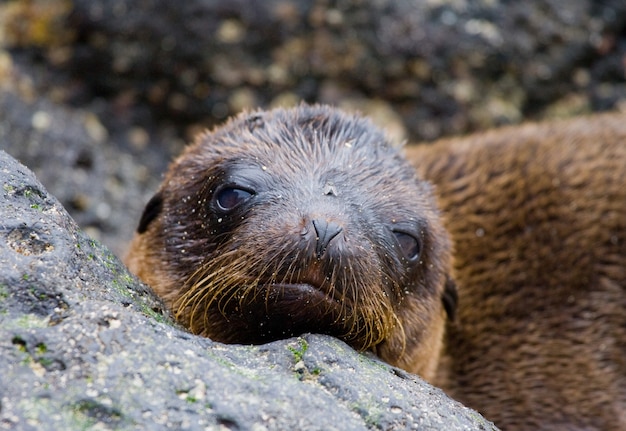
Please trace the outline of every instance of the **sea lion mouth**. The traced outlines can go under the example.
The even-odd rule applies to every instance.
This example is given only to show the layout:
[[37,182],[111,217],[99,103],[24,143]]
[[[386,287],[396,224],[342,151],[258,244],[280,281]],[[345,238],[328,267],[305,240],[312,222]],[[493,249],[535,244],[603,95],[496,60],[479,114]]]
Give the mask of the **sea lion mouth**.
[[331,308],[337,307],[341,307],[341,301],[334,298],[325,292],[320,288],[310,283],[268,283],[257,287],[267,291],[267,303],[276,302],[295,303],[314,307],[319,306]]
[[[283,338],[287,336],[295,336],[310,332],[324,333],[339,336],[346,334],[346,323],[349,318],[346,314],[347,310],[345,303],[330,296],[318,287],[308,283],[269,283],[256,285],[254,294],[247,300],[240,302],[239,318],[245,320],[249,331],[254,331],[258,339],[266,341]],[[230,318],[236,317],[231,314]]]

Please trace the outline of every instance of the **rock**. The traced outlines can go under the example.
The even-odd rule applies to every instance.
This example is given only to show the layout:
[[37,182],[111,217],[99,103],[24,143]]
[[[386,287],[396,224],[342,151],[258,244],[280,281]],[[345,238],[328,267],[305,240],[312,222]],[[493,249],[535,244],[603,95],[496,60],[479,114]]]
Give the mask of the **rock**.
[[149,103],[160,116],[187,121],[220,121],[247,106],[267,106],[285,101],[284,95],[295,95],[292,99],[365,107],[373,100],[385,100],[401,119],[410,140],[424,140],[505,123],[515,123],[530,115],[538,115],[546,106],[572,93],[584,95],[590,109],[606,108],[624,99],[623,91],[612,97],[600,95],[599,82],[608,81],[613,89],[623,88],[623,29],[626,24],[626,4],[621,0],[582,0],[564,5],[561,0],[539,0],[531,2],[473,1],[346,0],[342,1],[270,0],[252,3],[242,0],[211,1],[191,0],[179,4],[164,0],[135,1],[119,0],[113,9],[105,0],[76,0],[69,21],[80,36],[66,65],[89,88],[103,94],[126,95],[137,104]]
[[0,150],[0,331],[0,429],[46,430],[99,429],[135,429],[348,430],[371,429],[494,430],[493,425],[418,378],[383,363],[371,356],[357,353],[340,341],[329,336],[309,335],[260,346],[223,345],[188,333],[177,326],[150,289],[136,280],[110,251],[84,234],[55,198],[51,197],[28,169]]
[[555,101],[576,96],[584,99],[586,110],[608,109],[626,101],[623,58],[625,50],[626,3],[622,0],[582,0],[565,4],[560,0],[537,0],[532,2],[440,0],[436,1],[384,0],[269,0],[253,3],[243,0],[190,0],[183,2],[117,0],[114,8],[105,0],[65,0],[35,0],[16,5],[14,1],[0,7],[0,42],[13,49],[14,55],[29,63],[45,60],[38,73],[41,89],[50,84],[55,95],[79,104],[101,99],[109,101],[108,116],[144,121],[147,106],[154,117],[182,125],[198,122],[211,124],[250,106],[266,106],[303,100],[365,107],[373,101],[385,101],[400,119],[410,140],[424,140],[539,116]]
[[108,134],[97,117],[89,111],[62,106],[42,97],[31,100],[19,93],[0,89],[0,147],[19,160],[32,166],[37,176],[58,198],[63,206],[71,212],[73,217],[81,227],[98,240],[106,239],[106,243],[118,255],[123,255],[126,244],[131,236],[145,204],[158,186],[160,177],[152,172],[164,169],[168,159],[168,152],[159,152],[158,147],[149,153],[142,156],[123,150],[109,138]]

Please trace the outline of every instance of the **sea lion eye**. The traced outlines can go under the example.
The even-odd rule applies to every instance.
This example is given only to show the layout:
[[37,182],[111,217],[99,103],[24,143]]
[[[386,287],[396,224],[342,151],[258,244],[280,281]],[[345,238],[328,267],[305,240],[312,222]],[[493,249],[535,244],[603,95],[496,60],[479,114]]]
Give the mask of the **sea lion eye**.
[[224,211],[229,211],[246,201],[251,197],[252,197],[253,193],[249,191],[242,189],[234,187],[228,187],[219,191],[216,197],[216,202],[219,208]]
[[407,259],[412,261],[418,258],[421,251],[420,241],[411,235],[404,232],[394,231],[394,234],[401,250],[403,254]]

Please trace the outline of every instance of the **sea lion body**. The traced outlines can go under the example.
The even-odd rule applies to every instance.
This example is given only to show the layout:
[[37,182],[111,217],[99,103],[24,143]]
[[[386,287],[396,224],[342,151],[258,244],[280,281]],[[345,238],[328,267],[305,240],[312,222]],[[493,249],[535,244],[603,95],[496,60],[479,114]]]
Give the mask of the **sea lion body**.
[[450,268],[450,241],[441,223],[430,185],[418,179],[412,166],[402,156],[401,149],[395,147],[368,121],[327,107],[303,105],[294,109],[242,114],[216,130],[203,134],[171,165],[160,188],[146,208],[126,259],[127,265],[162,297],[178,318],[191,331],[222,342],[260,343],[313,331],[338,336],[357,349],[375,351],[382,359],[430,378],[434,376],[442,344],[446,313],[453,313],[455,292],[446,271]]
[[454,276],[459,292],[457,319],[448,326],[445,353],[436,382],[455,398],[485,415],[504,430],[626,430],[626,114],[606,114],[574,119],[513,127],[408,149],[407,155],[422,177],[434,183],[444,223],[454,242]]
[[[126,261],[130,268],[155,289],[189,330],[222,342],[260,343],[305,332],[324,332],[341,338],[357,349],[373,351],[386,361],[423,376],[506,430],[626,430],[626,116],[617,114],[517,127],[405,149],[407,159],[369,122],[324,106],[242,114],[218,129],[202,135],[171,165],[159,191],[146,207]],[[459,290],[459,307],[454,318],[456,284]]]

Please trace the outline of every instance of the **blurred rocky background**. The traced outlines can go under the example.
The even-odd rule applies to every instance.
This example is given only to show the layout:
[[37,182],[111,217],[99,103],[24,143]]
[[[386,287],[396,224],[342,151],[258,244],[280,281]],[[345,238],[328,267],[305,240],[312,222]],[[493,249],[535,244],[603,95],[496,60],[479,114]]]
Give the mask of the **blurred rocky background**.
[[530,119],[542,119],[613,109],[626,110],[626,0],[313,0],[182,0],[0,0],[0,147],[30,167],[88,233],[122,255],[145,203],[156,188],[165,167],[198,130],[218,123],[245,108],[293,105],[301,101],[329,103],[370,115],[399,140],[424,141]]

